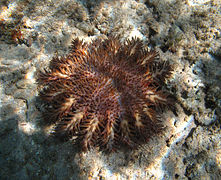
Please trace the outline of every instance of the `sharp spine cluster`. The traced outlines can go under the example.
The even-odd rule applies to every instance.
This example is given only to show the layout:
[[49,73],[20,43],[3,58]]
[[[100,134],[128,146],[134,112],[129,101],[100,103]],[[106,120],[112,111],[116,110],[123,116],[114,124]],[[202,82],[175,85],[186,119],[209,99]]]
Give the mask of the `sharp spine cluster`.
[[40,97],[46,102],[46,108],[45,119],[56,124],[55,130],[55,134],[65,137],[71,138],[74,142],[80,142],[83,150],[87,150],[93,147],[99,147],[104,150],[113,150],[118,149],[123,145],[135,148],[141,144],[147,142],[150,137],[161,131],[162,127],[160,118],[158,118],[159,109],[166,106],[171,103],[168,97],[169,94],[165,92],[161,88],[166,78],[170,77],[172,70],[172,66],[167,63],[160,61],[156,52],[145,49],[142,41],[136,38],[128,40],[124,43],[120,42],[118,37],[110,37],[105,40],[98,39],[89,44],[83,42],[78,39],[73,40],[70,52],[66,57],[54,57],[50,63],[49,70],[45,70],[39,73],[38,78],[38,82],[40,86],[44,86],[40,93]]

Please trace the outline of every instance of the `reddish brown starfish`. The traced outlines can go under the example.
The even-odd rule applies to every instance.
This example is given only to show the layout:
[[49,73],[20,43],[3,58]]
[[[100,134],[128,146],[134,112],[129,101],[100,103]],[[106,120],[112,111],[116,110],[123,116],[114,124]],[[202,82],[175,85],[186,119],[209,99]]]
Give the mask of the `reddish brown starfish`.
[[84,43],[76,38],[72,43],[71,50],[67,56],[62,58],[54,57],[51,62],[49,68],[50,70],[39,73],[38,80],[39,85],[45,86],[40,93],[40,97],[46,102],[47,106],[46,120],[50,122],[56,122],[55,133],[63,136],[71,138],[76,142],[78,139],[84,150],[97,146],[103,149],[110,150],[116,149],[122,145],[126,145],[132,148],[136,147],[142,143],[147,142],[149,138],[162,129],[161,122],[158,117],[159,109],[169,103],[168,94],[162,91],[162,86],[165,79],[171,75],[172,67],[167,63],[160,62],[156,52],[145,49],[142,41],[136,38],[122,43],[116,37],[103,40],[99,39],[90,44]]

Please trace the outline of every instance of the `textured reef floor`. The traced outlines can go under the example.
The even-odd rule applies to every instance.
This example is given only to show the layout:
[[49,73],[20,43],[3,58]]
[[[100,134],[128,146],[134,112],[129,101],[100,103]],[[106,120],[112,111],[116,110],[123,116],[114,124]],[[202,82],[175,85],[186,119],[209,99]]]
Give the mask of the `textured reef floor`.
[[[221,134],[220,130],[221,108],[221,83],[221,41],[220,26],[221,22],[220,13],[221,2],[217,0],[185,0],[170,1],[128,0],[108,1],[102,0],[88,1],[80,0],[50,1],[2,0],[0,4],[0,134],[0,179],[119,179],[221,179]],[[136,37],[141,39],[148,52],[155,50],[162,61],[173,65],[173,70],[169,78],[163,79],[163,86],[154,91],[159,92],[164,90],[176,98],[175,110],[169,108],[161,113],[159,119],[163,122],[163,131],[154,135],[137,148],[131,151],[127,148],[107,154],[100,151],[96,147],[84,152],[80,149],[82,140],[73,144],[74,139],[64,142],[50,135],[53,127],[45,123],[43,112],[47,107],[39,97],[41,90],[37,82],[39,70],[48,69],[53,57],[66,57],[70,51],[71,40],[78,38],[88,44],[99,39],[106,39],[112,35],[119,38],[120,44]],[[140,123],[136,113],[130,113],[130,129],[135,128],[133,122]],[[115,82],[111,80],[114,94],[122,91]],[[144,72],[141,68],[129,68],[135,75]],[[134,87],[129,82],[141,82],[132,78],[134,81],[126,81],[125,89]],[[108,122],[112,122],[110,117],[116,116],[109,113],[103,114]],[[119,142],[128,142],[128,138],[122,139],[129,130],[125,130],[124,134]],[[107,140],[101,139],[107,147],[110,143],[111,134]],[[124,107],[143,112],[137,107],[132,105]],[[141,89],[148,84],[136,83]],[[105,133],[104,128],[102,123],[99,128]],[[149,86],[156,88],[156,82]],[[93,140],[88,145],[94,147]],[[128,103],[137,102],[135,98]],[[156,109],[152,103],[149,108]],[[70,114],[64,117],[71,118]],[[104,97],[107,103],[111,103]],[[85,126],[79,129],[84,130]],[[96,111],[92,109],[92,113]]]

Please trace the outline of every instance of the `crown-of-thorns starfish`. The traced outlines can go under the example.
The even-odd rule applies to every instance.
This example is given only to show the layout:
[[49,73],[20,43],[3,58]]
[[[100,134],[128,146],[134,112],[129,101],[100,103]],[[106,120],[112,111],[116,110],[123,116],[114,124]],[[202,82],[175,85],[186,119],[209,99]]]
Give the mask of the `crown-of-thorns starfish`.
[[64,57],[54,57],[50,63],[49,69],[39,73],[38,78],[39,85],[45,87],[40,91],[40,96],[46,103],[45,119],[49,122],[55,122],[55,134],[70,138],[75,142],[79,142],[83,150],[87,150],[93,147],[99,147],[105,150],[115,150],[124,145],[134,148],[143,143],[147,142],[150,137],[162,130],[161,120],[158,115],[159,110],[171,103],[168,93],[164,92],[162,89],[165,79],[171,75],[172,67],[168,62],[161,62],[158,57],[156,51],[148,51],[141,40],[134,38],[121,43],[117,37],[110,37],[105,40],[98,39],[90,43],[84,43],[78,39],[73,40],[70,53]]

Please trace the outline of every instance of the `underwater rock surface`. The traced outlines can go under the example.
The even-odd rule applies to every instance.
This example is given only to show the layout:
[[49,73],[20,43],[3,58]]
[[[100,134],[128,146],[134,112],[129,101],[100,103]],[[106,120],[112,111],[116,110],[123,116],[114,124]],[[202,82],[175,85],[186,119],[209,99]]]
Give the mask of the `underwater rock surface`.
[[[48,1],[5,0],[0,2],[0,133],[1,137],[0,144],[0,179],[94,179],[98,178],[109,179],[117,178],[122,179],[208,179],[221,179],[221,132],[220,128],[221,110],[221,80],[221,40],[220,27],[221,21],[219,9],[221,5],[219,0],[210,1],[206,0],[196,1],[191,0],[185,1],[179,0],[175,1],[141,0],[119,0],[107,1],[103,0],[89,1],[82,0]],[[70,141],[64,142],[50,136],[51,130],[45,126],[42,115],[44,108],[41,101],[38,97],[39,90],[36,83],[37,76],[36,72],[49,66],[50,61],[54,55],[63,56],[68,53],[72,39],[78,38],[86,42],[90,42],[98,38],[106,38],[110,35],[117,35],[123,41],[129,38],[138,37],[144,41],[150,49],[156,50],[162,59],[175,65],[173,76],[165,82],[167,90],[177,98],[176,111],[165,111],[162,115],[165,125],[165,133],[157,135],[139,149],[132,151],[119,151],[109,154],[105,154],[95,149],[83,153],[77,145],[73,145]]]

